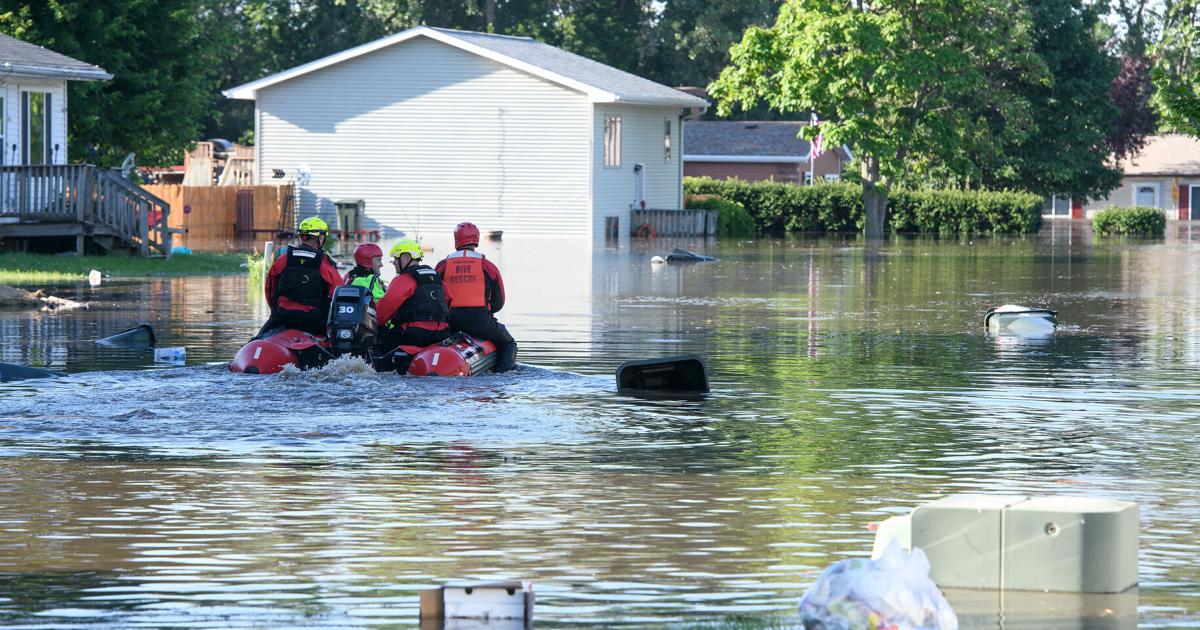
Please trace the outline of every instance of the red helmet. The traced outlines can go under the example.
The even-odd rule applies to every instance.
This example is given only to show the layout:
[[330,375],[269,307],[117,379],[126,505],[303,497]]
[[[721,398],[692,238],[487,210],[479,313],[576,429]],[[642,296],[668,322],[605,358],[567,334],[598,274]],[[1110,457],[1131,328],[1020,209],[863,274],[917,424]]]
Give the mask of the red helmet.
[[454,232],[455,249],[461,249],[466,246],[471,245],[478,246],[480,237],[480,230],[475,224],[468,222],[464,222],[457,225]]
[[379,245],[372,243],[363,243],[356,247],[353,257],[356,264],[368,269],[372,268],[372,258],[377,256],[382,258],[383,252]]

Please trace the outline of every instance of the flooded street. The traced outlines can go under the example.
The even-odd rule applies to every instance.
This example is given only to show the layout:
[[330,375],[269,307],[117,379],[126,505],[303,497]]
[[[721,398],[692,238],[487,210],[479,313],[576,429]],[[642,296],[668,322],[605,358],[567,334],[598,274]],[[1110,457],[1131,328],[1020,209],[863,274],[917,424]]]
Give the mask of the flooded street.
[[[27,627],[416,626],[418,589],[461,578],[534,580],[537,626],[698,627],[734,619],[788,625],[802,590],[832,561],[871,552],[871,523],[953,492],[1093,495],[1136,501],[1141,507],[1140,589],[1133,602],[1103,603],[1104,620],[1063,621],[1013,604],[999,613],[959,610],[963,627],[1198,627],[1200,611],[1200,226],[1170,225],[1165,243],[1097,241],[1085,227],[1057,224],[1029,239],[893,240],[877,248],[835,239],[684,244],[721,262],[652,268],[648,260],[676,243],[589,252],[581,243],[507,242],[482,248],[503,270],[510,300],[500,316],[521,344],[518,371],[469,379],[421,379],[379,375],[348,359],[314,372],[259,376],[229,374],[224,365],[267,316],[260,295],[243,276],[177,278],[62,287],[54,294],[91,303],[87,312],[0,312],[0,360],[66,371],[66,378],[0,385],[0,624]],[[648,401],[617,396],[612,373],[621,360],[698,353],[708,360],[714,392],[700,401]],[[982,313],[1005,302],[1054,308],[1065,328],[1050,339],[1025,341],[984,335]],[[187,346],[187,366],[153,366],[149,352],[98,347],[93,340],[146,321],[167,346]]]

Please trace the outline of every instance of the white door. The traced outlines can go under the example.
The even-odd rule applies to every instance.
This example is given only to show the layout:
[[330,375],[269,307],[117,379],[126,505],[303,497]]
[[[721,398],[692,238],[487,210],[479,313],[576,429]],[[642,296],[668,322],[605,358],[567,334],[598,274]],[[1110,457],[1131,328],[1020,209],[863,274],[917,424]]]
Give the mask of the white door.
[[1158,207],[1158,203],[1157,198],[1158,188],[1156,184],[1135,184],[1135,194],[1134,205],[1141,207]]

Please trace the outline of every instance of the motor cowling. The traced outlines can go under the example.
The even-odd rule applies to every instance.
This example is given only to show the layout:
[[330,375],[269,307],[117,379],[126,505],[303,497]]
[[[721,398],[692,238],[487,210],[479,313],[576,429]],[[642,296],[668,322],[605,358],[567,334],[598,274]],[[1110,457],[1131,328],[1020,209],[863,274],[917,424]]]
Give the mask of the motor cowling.
[[335,354],[350,354],[364,357],[374,342],[376,330],[376,319],[374,310],[371,306],[371,295],[364,286],[353,285],[342,285],[335,288],[330,307],[327,331],[327,337]]

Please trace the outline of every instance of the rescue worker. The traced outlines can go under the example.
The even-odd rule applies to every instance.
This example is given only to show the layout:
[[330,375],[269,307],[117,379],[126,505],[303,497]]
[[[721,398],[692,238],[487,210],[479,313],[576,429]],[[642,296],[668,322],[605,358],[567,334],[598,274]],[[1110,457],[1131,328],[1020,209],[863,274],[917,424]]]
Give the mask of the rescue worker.
[[278,328],[292,328],[320,336],[326,334],[329,307],[334,289],[343,282],[333,262],[321,248],[329,232],[328,224],[318,217],[310,217],[301,222],[298,233],[300,243],[296,246],[289,246],[285,254],[276,259],[268,272],[264,283],[266,298],[272,313],[259,332],[259,338]]
[[423,252],[416,240],[404,239],[395,244],[390,251],[397,275],[392,281],[383,297],[377,304],[379,339],[375,355],[386,358],[376,362],[376,369],[381,371],[394,369],[402,373],[406,372],[412,357],[396,347],[401,345],[423,347],[439,343],[449,336],[448,310],[442,280],[435,270],[421,263]]
[[357,246],[354,252],[353,257],[356,264],[346,275],[343,284],[364,287],[371,296],[372,304],[377,303],[385,294],[387,287],[379,275],[383,264],[382,260],[383,254],[382,249],[376,243],[364,243]]
[[497,267],[482,254],[475,251],[479,241],[480,231],[472,222],[462,222],[454,230],[455,252],[449,255],[435,267],[442,278],[450,311],[450,325],[452,329],[464,332],[474,337],[492,341],[497,349],[496,373],[513,369],[516,364],[517,345],[505,326],[497,321],[494,315],[503,308],[505,300],[503,280]]

